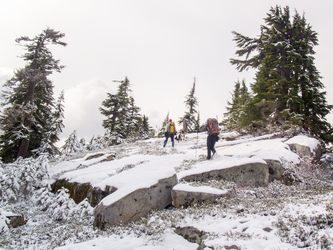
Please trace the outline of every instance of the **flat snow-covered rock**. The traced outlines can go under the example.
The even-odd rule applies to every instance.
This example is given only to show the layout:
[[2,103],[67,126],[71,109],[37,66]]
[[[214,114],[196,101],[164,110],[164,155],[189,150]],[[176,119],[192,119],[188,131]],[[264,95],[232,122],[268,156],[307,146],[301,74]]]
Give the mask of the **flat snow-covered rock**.
[[196,164],[194,168],[177,173],[179,180],[183,180],[189,182],[199,181],[200,182],[207,182],[210,180],[223,180],[235,182],[237,185],[256,186],[267,186],[269,181],[269,171],[268,167],[266,163],[263,159],[253,158],[245,158],[223,157],[219,157],[218,160],[207,161]]
[[207,186],[192,186],[188,184],[179,184],[173,187],[172,194],[173,205],[178,208],[185,208],[194,204],[199,203],[214,203],[218,198],[225,197],[235,197],[235,189],[223,190]]
[[101,228],[111,225],[126,223],[147,215],[151,210],[164,208],[172,203],[171,192],[172,187],[177,184],[178,180],[176,175],[175,168],[181,164],[183,158],[179,157],[171,157],[167,155],[162,156],[146,155],[131,155],[133,156],[107,162],[103,162],[87,166],[77,165],[81,167],[73,169],[73,162],[68,164],[70,168],[68,172],[64,171],[64,166],[61,168],[63,172],[58,178],[68,180],[69,182],[84,183],[91,183],[92,187],[97,187],[103,190],[108,186],[116,187],[116,191],[105,197],[95,209],[95,225]]

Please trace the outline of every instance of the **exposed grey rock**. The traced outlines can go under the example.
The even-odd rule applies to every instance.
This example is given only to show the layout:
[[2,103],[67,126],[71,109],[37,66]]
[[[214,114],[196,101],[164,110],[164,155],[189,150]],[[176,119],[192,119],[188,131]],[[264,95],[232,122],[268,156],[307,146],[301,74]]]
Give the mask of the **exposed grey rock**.
[[280,180],[284,181],[283,173],[285,172],[285,168],[282,165],[280,161],[274,160],[265,159],[266,162],[269,169],[269,182],[271,182],[275,180]]
[[[116,157],[116,153],[114,152],[108,153],[106,154],[101,152],[99,153],[91,154],[86,157],[85,161],[89,161],[95,159],[101,158],[102,159],[98,162],[106,162],[114,160]],[[97,162],[93,163],[96,164],[96,163]]]
[[234,189],[226,190],[222,190],[209,187],[192,187],[187,184],[179,184],[174,187],[172,191],[172,195],[173,205],[178,208],[184,208],[194,205],[192,204],[209,203],[211,204],[216,202],[216,199],[224,197],[235,197],[236,193]]
[[[297,136],[285,142],[290,147],[291,151],[295,152],[297,154],[302,157],[308,156],[313,158],[318,161],[323,154],[324,150],[319,141],[314,138],[310,138],[305,136],[304,137],[300,135],[298,137],[305,138],[304,140],[308,141],[306,142],[308,143],[302,143],[302,140],[296,141],[298,140],[294,140],[294,138],[297,138]],[[308,146],[312,144],[312,147]]]
[[204,232],[199,230],[196,228],[189,226],[185,227],[178,227],[175,229],[175,233],[181,236],[188,241],[194,243],[201,244],[203,240],[203,238],[206,238]]
[[104,156],[104,153],[99,153],[91,155],[86,158],[86,161],[89,160],[97,158]]
[[23,215],[14,215],[10,216],[7,216],[7,218],[8,218],[10,222],[9,225],[14,228],[18,228],[17,227],[25,225],[27,222],[27,220],[25,220]]
[[95,207],[103,198],[117,190],[118,189],[112,186],[106,186],[105,190],[103,190],[97,187],[91,187],[93,186],[89,183],[83,183],[71,182],[65,179],[61,179],[56,181],[51,185],[52,191],[52,192],[56,193],[57,191],[63,187],[68,189],[70,197],[78,204],[79,203],[87,197],[88,201],[92,207]]
[[227,168],[218,169],[196,174],[191,174],[183,177],[179,180],[183,180],[187,182],[193,182],[197,181],[202,182],[207,182],[210,180],[222,180],[231,181],[241,186],[256,186],[254,187],[263,186],[267,186],[269,181],[269,169],[267,165],[261,162],[253,162],[251,163],[247,163],[240,165]]
[[174,174],[173,176],[163,179],[159,180],[156,184],[148,188],[144,188],[136,190],[122,198],[110,204],[103,205],[103,199],[100,204],[96,207],[94,211],[95,217],[94,226],[99,228],[104,229],[112,225],[126,224],[132,221],[138,220],[146,215],[153,210],[158,210],[163,209],[172,203],[171,192],[172,188],[177,184],[177,176]]

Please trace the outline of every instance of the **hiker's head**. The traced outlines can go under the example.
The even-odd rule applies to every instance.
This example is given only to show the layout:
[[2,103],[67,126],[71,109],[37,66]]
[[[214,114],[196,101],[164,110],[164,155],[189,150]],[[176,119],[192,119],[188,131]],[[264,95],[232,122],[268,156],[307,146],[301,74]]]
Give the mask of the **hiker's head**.
[[169,119],[169,122],[173,121],[171,120],[173,119]]

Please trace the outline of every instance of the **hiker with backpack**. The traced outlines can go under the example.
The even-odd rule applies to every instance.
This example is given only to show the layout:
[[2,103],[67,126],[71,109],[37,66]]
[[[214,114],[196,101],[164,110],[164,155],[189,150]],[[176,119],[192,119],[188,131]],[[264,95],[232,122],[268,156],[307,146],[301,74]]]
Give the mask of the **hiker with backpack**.
[[198,131],[198,133],[207,131],[208,132],[207,143],[207,159],[210,160],[212,156],[211,153],[215,154],[216,152],[215,147],[214,149],[215,144],[219,139],[218,134],[219,136],[220,131],[217,119],[213,118],[208,118],[205,126],[202,130]]
[[165,147],[167,143],[169,136],[170,138],[172,143],[172,147],[174,147],[174,136],[177,132],[176,131],[175,123],[171,120],[173,119],[169,119],[169,121],[167,125],[166,126],[165,131],[165,135],[166,139],[165,139],[163,147]]

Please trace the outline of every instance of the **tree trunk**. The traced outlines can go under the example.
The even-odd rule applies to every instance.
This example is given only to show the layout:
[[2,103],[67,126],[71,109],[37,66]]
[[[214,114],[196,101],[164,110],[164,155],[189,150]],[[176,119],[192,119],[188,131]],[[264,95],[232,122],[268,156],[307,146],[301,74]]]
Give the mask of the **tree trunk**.
[[28,151],[30,141],[26,139],[22,139],[21,142],[17,155],[17,157],[15,158],[17,158],[21,157],[26,158]]

